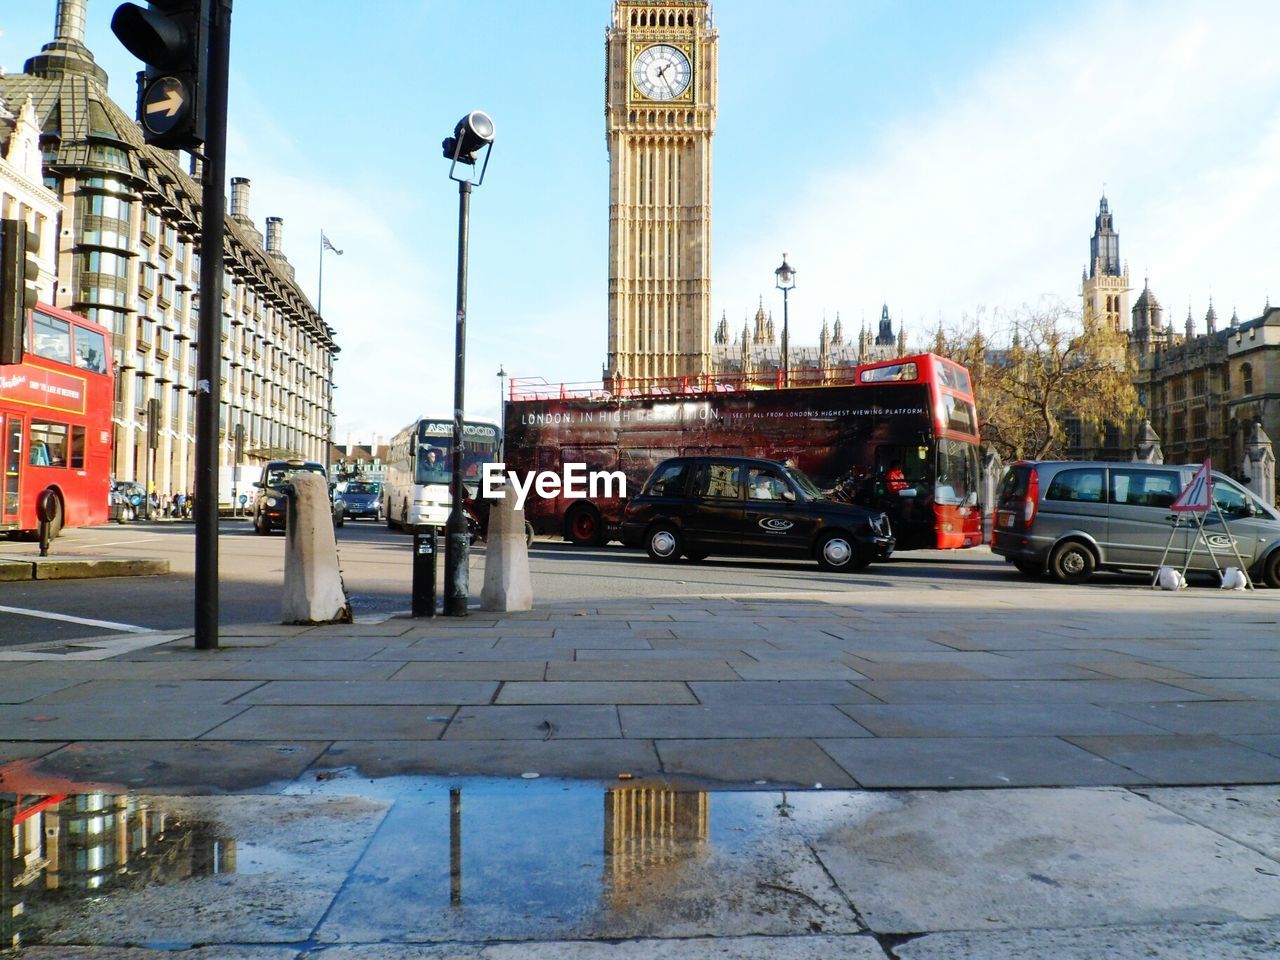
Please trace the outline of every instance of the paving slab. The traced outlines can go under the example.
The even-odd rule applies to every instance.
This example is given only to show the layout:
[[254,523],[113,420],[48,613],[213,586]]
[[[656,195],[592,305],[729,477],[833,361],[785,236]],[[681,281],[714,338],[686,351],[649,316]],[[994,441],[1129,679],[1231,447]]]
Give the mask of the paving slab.
[[747,937],[687,938],[663,940],[643,939],[611,943],[589,942],[556,942],[517,944],[499,944],[487,947],[480,960],[622,960],[834,960],[885,960],[886,955],[874,938],[866,935],[843,936]]
[[1041,681],[1001,680],[923,681],[859,681],[858,686],[882,701],[889,703],[997,703],[1014,701],[1072,703],[1137,703],[1167,701],[1187,701],[1207,699],[1203,696],[1155,681],[1099,679],[1095,680],[1047,680]]
[[846,680],[804,680],[746,681],[733,682],[693,682],[688,685],[700,703],[708,705],[719,704],[842,704],[875,703],[874,698]]
[[541,680],[547,673],[547,663],[541,660],[519,661],[506,661],[498,660],[478,662],[429,662],[416,660],[399,665],[392,676],[396,680],[494,680],[498,681],[519,680]]
[[24,673],[19,677],[0,677],[0,704],[23,704],[74,685],[77,681],[69,679],[43,678]]
[[261,685],[261,681],[245,680],[115,680],[87,680],[37,697],[32,701],[32,705],[58,705],[109,702],[128,703],[134,710],[143,711],[158,706],[227,704]]
[[[548,665],[545,679],[549,681],[613,681],[617,680],[646,681],[685,681],[738,680],[738,676],[724,659],[682,660],[673,661],[653,660],[599,660],[563,662],[554,662]],[[538,679],[514,677],[510,679]]]
[[693,704],[697,701],[687,685],[679,682],[657,681],[636,682],[632,681],[541,681],[537,682],[505,682],[495,701],[499,704]]
[[[58,749],[63,745],[56,742],[12,741],[0,742],[0,763],[6,763],[12,761],[43,756]],[[3,776],[0,776],[0,784],[3,784]]]
[[898,960],[1026,960],[1030,958],[1052,958],[1056,960],[1098,960],[1102,958],[1157,958],[1167,960],[1269,960],[1280,954],[1280,923],[1227,923],[1223,924],[1184,924],[1131,927],[1112,927],[1066,930],[1015,930],[995,932],[963,932],[932,934],[897,945],[893,951]]
[[[566,789],[553,781],[499,781],[450,794],[441,788],[400,796],[316,933],[318,941],[344,943],[554,939],[573,940],[764,935],[772,937],[862,933],[855,916],[800,835],[775,811],[778,795],[678,793],[647,787],[620,787],[606,791],[603,805],[600,790]],[[660,817],[665,835],[649,835],[632,817]],[[460,841],[450,870],[451,807]],[[547,869],[546,850],[555,850],[558,869]]]
[[1145,776],[1153,782],[1172,785],[1189,784],[1280,783],[1280,759],[1213,735],[1165,735],[1109,736],[1067,736],[1066,740],[1088,751]]
[[415,705],[442,704],[482,704],[491,702],[499,687],[498,681],[460,680],[390,680],[372,681],[352,680],[268,681],[237,698],[236,703],[287,705]]
[[722,738],[851,737],[870,736],[867,732],[832,705],[771,705],[765,710],[753,704],[727,703],[695,706],[622,706],[618,708],[623,735],[630,738],[655,739]]
[[1081,786],[1148,783],[1148,778],[1105,760],[1065,741],[1049,737],[977,738],[918,738],[819,739],[819,744],[860,786],[882,788],[937,788],[1039,786]]
[[211,679],[240,679],[266,681],[277,680],[389,680],[401,666],[389,661],[378,662],[339,660],[255,660],[247,662],[227,665],[219,669],[215,666],[208,675]]
[[1122,789],[953,792],[892,794],[892,808],[833,810],[830,823],[813,842],[819,858],[871,929],[880,933],[915,933],[1012,928],[1087,927],[1271,920],[1280,915],[1280,875],[1275,862],[1213,831],[1171,815],[1166,808]]
[[878,737],[1003,737],[1123,734],[1158,734],[1164,731],[1147,723],[1098,705],[1018,702],[999,704],[966,704],[962,703],[924,704],[874,704],[849,706],[841,709],[853,719]]
[[732,663],[734,670],[744,680],[828,680],[832,679],[855,680],[865,679],[862,674],[835,659],[829,660],[780,658],[757,661]]
[[575,739],[523,740],[337,741],[314,762],[317,770],[353,767],[363,777],[423,776],[485,776],[518,777],[530,772],[543,777],[559,777],[616,782],[622,773],[634,778],[660,777],[664,770],[651,741],[611,739],[605,740]]
[[516,740],[595,739],[621,736],[616,706],[583,704],[579,705],[524,705],[468,706],[460,707],[444,735],[445,740]]
[[1217,677],[1213,678],[1176,678],[1167,680],[1170,684],[1180,688],[1203,694],[1214,699],[1248,699],[1272,701],[1280,708],[1280,678],[1238,678]]
[[50,752],[24,770],[23,776],[61,778],[76,783],[113,783],[124,789],[190,795],[253,789],[261,790],[265,785],[293,780],[321,755],[328,742],[125,741],[75,742]]
[[[37,940],[47,945],[92,943],[101,945],[250,943],[265,946],[308,940],[387,813],[388,804],[364,797],[251,796],[194,798],[144,797],[137,800],[156,815],[172,820],[171,838],[186,837],[204,859],[192,863],[193,880],[116,888],[110,897],[45,899],[32,914],[39,927]],[[235,868],[221,871],[211,865],[229,857]],[[299,883],[299,871],[305,869],[306,883]]]
[[[0,705],[0,740],[152,740],[195,739],[246,710],[243,706],[207,704],[156,703],[141,711],[134,702],[114,700],[84,701],[60,704]],[[267,737],[263,739],[289,739],[277,737]]]
[[1280,734],[1280,703],[1255,701],[1211,701],[1205,702],[1143,703],[1116,703],[1112,709],[1173,733],[1234,735],[1241,734]]
[[665,774],[674,783],[681,784],[694,782],[709,783],[721,787],[727,783],[738,788],[760,790],[768,787],[787,786],[811,789],[820,784],[824,788],[853,788],[856,782],[810,739],[772,739],[658,740],[655,744]]
[[331,741],[350,737],[352,731],[359,731],[362,738],[391,740],[438,739],[458,707],[451,705],[378,706],[316,705],[257,705],[239,708],[237,715],[205,733],[202,739],[225,740],[284,740]]
[[1155,803],[1275,860],[1280,861],[1280,786],[1274,784],[1265,786],[1230,786],[1207,788],[1163,788],[1142,790],[1141,794]]
[[301,960],[298,950],[292,947],[265,947],[222,944],[216,947],[198,947],[184,950],[150,949],[139,947],[86,947],[64,946],[50,947],[34,946],[25,948],[21,954],[22,960]]

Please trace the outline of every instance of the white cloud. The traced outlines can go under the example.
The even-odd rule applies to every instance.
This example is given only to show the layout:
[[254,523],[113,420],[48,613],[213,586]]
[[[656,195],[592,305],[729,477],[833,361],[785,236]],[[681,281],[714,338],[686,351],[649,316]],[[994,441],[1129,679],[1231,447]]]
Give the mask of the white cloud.
[[759,290],[761,265],[775,263],[782,248],[800,272],[792,302],[793,338],[814,340],[823,311],[842,310],[846,322],[877,318],[882,298],[911,328],[956,321],[979,306],[1014,307],[1047,293],[1074,298],[1104,182],[1137,289],[1148,267],[1153,288],[1175,317],[1184,317],[1189,297],[1201,319],[1212,291],[1220,315],[1238,300],[1242,318],[1258,312],[1275,267],[1271,225],[1280,214],[1280,64],[1271,47],[1280,25],[1280,7],[1244,3],[1210,10],[1201,4],[1094,4],[1014,42],[978,75],[958,78],[956,86],[916,115],[901,118],[853,163],[827,157],[827,169],[799,184],[790,203],[777,205],[760,240],[728,248],[714,286],[733,325],[756,301],[734,292]]

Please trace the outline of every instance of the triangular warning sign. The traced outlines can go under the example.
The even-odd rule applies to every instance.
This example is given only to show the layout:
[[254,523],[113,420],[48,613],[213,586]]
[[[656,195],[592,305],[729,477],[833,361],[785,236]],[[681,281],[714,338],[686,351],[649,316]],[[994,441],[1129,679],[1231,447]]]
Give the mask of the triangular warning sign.
[[1211,461],[1206,460],[1187,486],[1180,494],[1170,508],[1173,512],[1208,512],[1212,505],[1211,489],[1212,485],[1211,474]]

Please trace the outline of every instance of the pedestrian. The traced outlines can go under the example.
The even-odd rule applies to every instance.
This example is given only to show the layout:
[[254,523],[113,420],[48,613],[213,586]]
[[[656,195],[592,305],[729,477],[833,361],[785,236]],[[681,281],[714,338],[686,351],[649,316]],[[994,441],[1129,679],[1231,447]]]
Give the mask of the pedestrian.
[[887,491],[891,494],[895,494],[907,488],[908,484],[905,477],[900,460],[893,460],[885,477],[885,486]]

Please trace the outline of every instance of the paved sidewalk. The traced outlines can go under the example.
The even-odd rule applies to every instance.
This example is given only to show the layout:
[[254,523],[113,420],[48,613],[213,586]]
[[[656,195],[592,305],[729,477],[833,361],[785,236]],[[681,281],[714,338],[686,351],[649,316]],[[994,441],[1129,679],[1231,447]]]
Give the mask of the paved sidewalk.
[[1068,587],[1011,580],[986,583],[875,582],[854,577],[845,591],[541,606],[529,613],[309,628],[272,625],[225,628],[220,652],[196,652],[187,635],[137,636],[50,649],[0,652],[0,761],[27,761],[4,771],[10,785],[39,775],[174,792],[244,790],[346,766],[372,777],[400,774],[524,774],[615,780],[621,774],[685,785],[910,788],[1235,784],[1280,783],[1280,590],[1244,594],[1202,589],[1174,595],[1127,585]]

